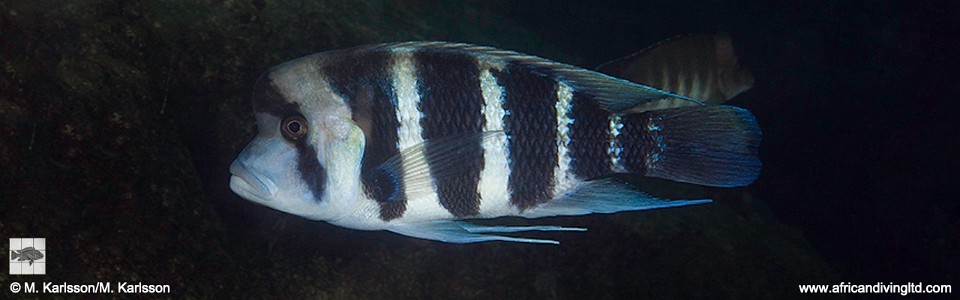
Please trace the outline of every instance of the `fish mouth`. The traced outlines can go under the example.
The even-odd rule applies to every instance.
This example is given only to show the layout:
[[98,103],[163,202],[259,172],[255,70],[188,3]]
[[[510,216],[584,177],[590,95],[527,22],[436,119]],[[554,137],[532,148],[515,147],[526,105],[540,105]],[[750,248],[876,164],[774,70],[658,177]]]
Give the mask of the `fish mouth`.
[[231,174],[230,183],[230,188],[239,195],[250,200],[258,200],[262,201],[271,199],[277,190],[276,186],[271,182],[263,180],[251,172],[248,167],[238,160],[234,160],[229,169]]

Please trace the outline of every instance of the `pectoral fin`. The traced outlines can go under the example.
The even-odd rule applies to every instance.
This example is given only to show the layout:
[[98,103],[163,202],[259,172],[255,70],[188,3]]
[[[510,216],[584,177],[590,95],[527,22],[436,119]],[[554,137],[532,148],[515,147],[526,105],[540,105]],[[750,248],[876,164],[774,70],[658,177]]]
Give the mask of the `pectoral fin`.
[[504,131],[490,131],[477,133],[452,135],[428,140],[414,146],[404,149],[398,154],[387,160],[375,168],[376,172],[369,172],[367,182],[376,182],[376,186],[382,187],[380,192],[390,194],[379,198],[391,201],[398,199],[405,193],[412,198],[416,197],[417,193],[431,191],[433,183],[433,178],[437,178],[457,175],[463,171],[461,167],[463,157],[475,157],[481,155],[482,148],[466,146],[480,143],[498,136],[505,135]]

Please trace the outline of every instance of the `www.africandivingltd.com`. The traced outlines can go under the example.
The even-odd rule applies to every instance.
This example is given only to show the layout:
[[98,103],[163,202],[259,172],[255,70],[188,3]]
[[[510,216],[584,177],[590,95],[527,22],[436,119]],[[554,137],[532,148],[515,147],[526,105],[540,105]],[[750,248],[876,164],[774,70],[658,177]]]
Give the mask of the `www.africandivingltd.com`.
[[895,284],[891,282],[886,283],[882,282],[878,282],[874,284],[854,284],[850,282],[842,282],[839,284],[803,284],[798,286],[801,293],[820,293],[843,294],[864,294],[868,293],[879,294],[900,294],[904,296],[911,294],[923,294],[927,293],[931,294],[952,293],[952,285],[930,284],[925,285],[921,282],[917,283],[910,282],[905,284]]

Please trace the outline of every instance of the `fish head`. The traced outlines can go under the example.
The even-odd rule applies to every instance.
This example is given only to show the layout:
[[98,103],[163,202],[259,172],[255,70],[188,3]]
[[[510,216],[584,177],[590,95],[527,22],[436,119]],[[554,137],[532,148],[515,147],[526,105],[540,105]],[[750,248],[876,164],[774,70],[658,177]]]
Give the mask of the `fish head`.
[[311,219],[331,221],[345,214],[360,194],[359,175],[360,160],[363,154],[364,137],[360,128],[351,122],[349,110],[341,99],[326,84],[316,69],[316,60],[307,57],[276,66],[259,78],[255,86],[252,101],[258,132],[230,166],[230,189],[244,199],[282,211]]
[[297,171],[298,156],[296,147],[290,143],[286,142],[279,132],[279,125],[269,126],[281,122],[279,117],[263,113],[255,113],[257,121],[257,135],[244,148],[230,166],[230,187],[236,194],[250,201],[269,206],[281,199],[302,199],[305,203],[308,198],[314,198],[311,195],[289,187],[302,185],[300,175]]

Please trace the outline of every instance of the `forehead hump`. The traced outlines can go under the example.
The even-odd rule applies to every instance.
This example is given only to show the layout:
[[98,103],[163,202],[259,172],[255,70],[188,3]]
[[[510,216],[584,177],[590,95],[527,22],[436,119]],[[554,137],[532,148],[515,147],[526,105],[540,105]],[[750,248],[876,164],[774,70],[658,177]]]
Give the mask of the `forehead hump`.
[[302,112],[306,110],[319,111],[334,109],[344,104],[335,94],[321,70],[320,62],[322,62],[320,54],[315,54],[290,61],[274,67],[261,76],[255,87],[254,108],[269,113],[274,111],[285,112],[283,108],[296,107]]
[[269,71],[260,76],[255,83],[251,100],[252,107],[255,113],[263,113],[272,115],[279,118],[298,113],[299,109],[299,104],[289,101],[271,81],[269,76],[271,72]]
[[252,105],[255,112],[270,114],[279,117],[284,117],[300,113],[301,109],[305,106],[315,106],[315,103],[326,90],[323,79],[316,66],[317,61],[311,55],[275,66],[260,76],[255,83],[252,100]]
[[[311,131],[330,138],[340,138],[349,131],[350,122],[345,121],[350,119],[350,110],[343,97],[332,88],[327,75],[323,71],[324,63],[332,58],[328,53],[320,53],[300,58],[273,67],[260,77],[254,87],[253,107],[256,112],[273,115],[281,119],[296,115],[300,115],[306,119]],[[310,142],[316,142],[322,137],[311,133]]]

